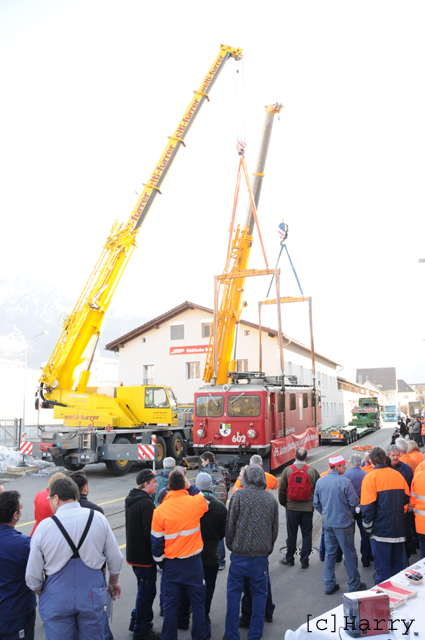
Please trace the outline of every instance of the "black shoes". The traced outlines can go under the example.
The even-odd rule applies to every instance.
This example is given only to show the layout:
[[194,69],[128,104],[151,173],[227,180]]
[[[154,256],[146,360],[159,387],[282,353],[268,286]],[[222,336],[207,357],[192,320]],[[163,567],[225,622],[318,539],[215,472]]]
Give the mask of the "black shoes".
[[270,623],[274,622],[273,621],[273,617],[271,616],[272,617],[268,616],[265,616],[265,622]]
[[358,591],[364,591],[368,589],[366,584],[364,583],[360,583],[360,586],[355,590]]
[[249,628],[250,626],[250,621],[247,621],[242,618],[240,618],[239,621],[239,628]]
[[301,568],[304,569],[310,568],[309,567],[309,562],[305,563],[307,564],[301,564]]
[[339,591],[340,587],[339,584],[335,584],[332,590],[328,591],[325,591],[326,596],[327,595],[331,595],[336,592]]
[[290,566],[294,566],[294,560],[289,560],[289,561],[285,558],[283,558],[279,560],[279,563],[283,565]]

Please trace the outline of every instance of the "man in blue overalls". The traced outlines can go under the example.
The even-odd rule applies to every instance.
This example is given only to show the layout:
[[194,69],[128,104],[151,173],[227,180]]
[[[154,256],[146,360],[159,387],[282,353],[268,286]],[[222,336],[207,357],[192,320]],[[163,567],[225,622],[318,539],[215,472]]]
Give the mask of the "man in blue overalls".
[[121,587],[118,581],[123,564],[123,558],[106,518],[97,511],[82,508],[78,502],[79,492],[77,485],[69,478],[59,478],[51,484],[49,499],[54,516],[41,522],[31,539],[31,549],[26,572],[26,584],[40,596],[39,609],[44,625],[46,640],[68,639],[73,637],[74,631],[78,630],[79,640],[103,640],[103,635],[106,601],[105,581],[101,569],[106,560],[109,572],[108,591],[114,600],[121,595]]

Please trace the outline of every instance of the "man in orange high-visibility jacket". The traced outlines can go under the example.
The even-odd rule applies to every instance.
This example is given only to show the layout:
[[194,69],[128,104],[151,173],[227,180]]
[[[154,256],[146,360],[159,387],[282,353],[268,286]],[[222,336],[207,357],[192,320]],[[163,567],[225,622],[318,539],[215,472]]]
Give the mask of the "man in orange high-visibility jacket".
[[376,447],[370,451],[370,459],[375,468],[363,479],[360,502],[363,524],[367,534],[371,536],[371,543],[376,571],[375,584],[381,583],[405,568],[404,557],[404,543],[406,539],[406,530],[405,507],[409,502],[410,492],[406,481],[401,473],[395,473],[393,468],[387,467],[385,450]]
[[169,491],[165,496],[162,503],[155,509],[152,520],[151,531],[152,555],[156,563],[162,566],[162,583],[164,619],[161,640],[174,640],[177,636],[177,613],[182,589],[184,586],[192,607],[192,640],[210,640],[211,630],[205,615],[205,586],[201,555],[203,547],[200,525],[200,519],[208,510],[208,503],[203,494],[189,496],[185,487],[185,479],[182,471],[174,470],[169,475]]
[[[265,472],[266,481],[267,483],[266,490],[273,490],[277,489],[279,485],[279,481],[276,477],[269,473]],[[250,459],[250,465],[256,464],[263,467],[263,460],[261,456],[255,453]],[[239,478],[237,478],[232,489],[232,493],[235,493],[235,491],[242,488],[240,483]]]
[[419,538],[420,546],[420,559],[425,558],[425,472],[423,471],[416,474],[412,482],[411,491],[411,503],[415,516],[415,520],[416,530]]

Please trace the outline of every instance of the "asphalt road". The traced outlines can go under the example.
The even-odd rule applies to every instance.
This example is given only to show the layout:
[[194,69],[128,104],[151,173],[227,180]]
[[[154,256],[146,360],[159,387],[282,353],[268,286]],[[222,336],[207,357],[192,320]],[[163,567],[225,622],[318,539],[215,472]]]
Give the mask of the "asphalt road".
[[[309,613],[314,617],[340,604],[343,592],[348,590],[346,570],[343,563],[336,564],[336,577],[342,589],[331,596],[325,596],[322,577],[323,565],[319,558],[318,547],[320,542],[321,518],[318,512],[314,514],[314,540],[309,570],[302,570],[298,558],[293,568],[280,565],[281,550],[286,544],[286,525],[285,508],[280,508],[280,530],[274,551],[269,560],[273,599],[276,606],[273,623],[265,623],[263,638],[267,640],[283,639],[286,629],[294,630],[306,621]],[[89,480],[89,498],[102,506],[124,556],[125,550],[124,500],[130,489],[135,486],[135,478],[141,467],[135,466],[130,473],[123,477],[111,477],[103,464],[84,467]],[[129,565],[125,564],[120,580],[124,592],[121,600],[115,602],[111,627],[115,640],[130,640],[133,634],[128,629],[130,613],[134,605],[136,590],[136,581]],[[18,526],[21,532],[29,535],[33,525],[33,501],[37,492],[45,489],[48,481],[46,477],[28,476],[5,483],[8,489],[16,489],[21,493],[23,505],[21,520]],[[212,627],[212,640],[222,640],[226,607],[227,562],[226,570],[219,572],[211,611]],[[340,452],[347,460],[352,452],[352,446],[329,445],[319,447],[309,453],[308,463],[316,468],[320,473],[327,469],[329,456]],[[395,425],[387,426],[355,443],[387,448]],[[373,566],[364,569],[360,564],[361,578],[369,587],[373,585]],[[160,631],[162,623],[159,613],[159,595],[154,602],[154,629]],[[41,619],[37,616],[35,640],[41,640],[45,638]],[[179,631],[179,640],[189,640],[191,631]],[[241,639],[245,640],[248,629],[241,629]],[[193,480],[198,471],[188,472],[189,479]],[[356,531],[356,545],[359,553],[360,539]],[[275,476],[280,477],[280,469]]]

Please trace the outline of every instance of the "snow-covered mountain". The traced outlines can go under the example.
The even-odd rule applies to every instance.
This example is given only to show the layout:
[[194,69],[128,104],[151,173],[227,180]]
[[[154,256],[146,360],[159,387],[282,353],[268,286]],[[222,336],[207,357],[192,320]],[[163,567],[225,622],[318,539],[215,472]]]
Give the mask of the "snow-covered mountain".
[[[47,361],[60,335],[62,328],[57,324],[62,313],[70,314],[77,300],[72,300],[61,294],[58,289],[50,285],[43,280],[36,280],[26,276],[18,275],[10,278],[0,278],[0,359],[15,360],[23,361],[29,341],[38,334],[47,331],[49,335],[42,335],[32,341],[28,351],[28,367],[39,368],[43,362]],[[115,309],[111,306],[105,318],[100,344],[100,350],[109,342],[146,322],[148,318],[128,314],[124,315],[119,309]]]

